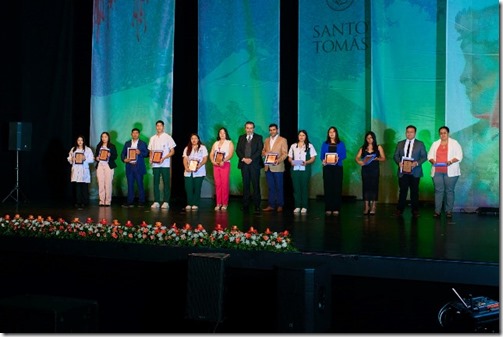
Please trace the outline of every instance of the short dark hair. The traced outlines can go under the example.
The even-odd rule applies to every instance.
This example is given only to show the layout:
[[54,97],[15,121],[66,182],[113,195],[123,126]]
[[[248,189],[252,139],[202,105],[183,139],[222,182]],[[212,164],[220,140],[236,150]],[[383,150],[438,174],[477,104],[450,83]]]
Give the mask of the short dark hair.
[[156,124],[161,123],[164,127],[164,122],[161,120],[157,120],[159,121],[156,121],[155,125],[158,125]]
[[278,129],[278,125],[275,123],[271,123],[270,125],[269,123],[269,128],[274,127],[277,129]]
[[133,128],[131,131],[131,133],[135,131],[138,131],[138,133],[141,133],[139,129],[137,128]]
[[406,128],[406,130],[410,128],[413,128],[415,132],[417,132],[417,128],[413,125],[408,125]]

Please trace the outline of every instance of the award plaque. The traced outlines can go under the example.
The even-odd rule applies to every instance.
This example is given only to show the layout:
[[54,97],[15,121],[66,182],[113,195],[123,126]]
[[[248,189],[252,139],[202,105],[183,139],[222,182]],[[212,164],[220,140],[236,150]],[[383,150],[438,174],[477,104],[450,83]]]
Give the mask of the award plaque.
[[108,161],[110,150],[105,148],[101,148],[99,154],[99,161]]
[[189,171],[194,172],[197,170],[197,167],[199,163],[199,161],[195,159],[191,159],[190,161],[189,159]]
[[75,164],[83,164],[83,163],[85,160],[85,156],[83,152],[75,152],[74,155],[75,160]]
[[325,154],[325,160],[327,165],[336,165],[338,161],[338,154],[334,152],[330,152]]
[[127,150],[127,157],[130,161],[131,162],[136,162],[137,157],[136,148],[132,148],[130,146]]
[[411,174],[413,169],[412,165],[414,161],[414,159],[409,157],[403,157],[402,160],[402,167],[401,172],[405,174]]
[[152,163],[159,164],[162,162],[162,157],[163,151],[155,150],[154,149],[152,159]]
[[277,159],[279,155],[278,153],[274,153],[270,152],[271,153],[266,153],[265,159],[264,162],[265,165],[275,165]]
[[366,156],[363,159],[363,165],[367,165],[371,163],[376,157],[376,154],[370,154]]
[[224,161],[225,156],[225,152],[216,151],[214,157],[214,161],[218,164],[223,163]]

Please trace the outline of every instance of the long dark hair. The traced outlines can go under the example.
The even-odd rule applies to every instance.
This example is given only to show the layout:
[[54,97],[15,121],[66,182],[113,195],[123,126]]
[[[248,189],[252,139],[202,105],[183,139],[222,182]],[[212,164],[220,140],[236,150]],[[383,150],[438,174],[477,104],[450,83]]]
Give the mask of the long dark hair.
[[110,134],[109,133],[105,131],[106,132],[102,132],[100,136],[100,140],[96,147],[96,149],[100,149],[103,145],[102,137],[105,133],[106,136],[107,134],[108,140],[107,144],[109,148],[111,144]]
[[80,148],[79,147],[77,140],[80,138],[82,138],[83,142],[83,149],[87,148],[86,147],[86,144],[85,137],[81,135],[79,135],[75,140],[74,146],[72,150],[75,151]]
[[306,130],[302,129],[303,130],[299,130],[297,136],[297,148],[298,146],[298,136],[300,133],[304,133],[306,137],[304,142],[305,146],[305,152],[307,152],[309,148],[309,143],[310,145],[308,134]]
[[375,151],[378,155],[379,154],[378,147],[378,145],[375,133],[372,131],[368,131],[365,135],[363,145],[361,146],[362,152],[366,150],[367,149],[369,144],[367,140],[367,137],[370,135],[372,137],[373,141],[374,153]]
[[191,140],[192,136],[196,136],[198,139],[197,148],[197,152],[202,144],[199,135],[196,133],[192,133],[189,138],[189,141],[187,147],[186,155],[189,157],[192,151],[192,147],[193,148]]
[[218,129],[216,139],[218,142],[220,139],[219,134],[221,130],[224,130],[225,134],[225,139],[227,140],[231,140],[231,139],[227,130],[225,127],[222,127]]
[[333,129],[335,131],[336,135],[335,140],[335,144],[339,144],[340,142],[339,133],[336,127],[334,126],[330,126],[327,131],[327,134],[326,143],[329,144],[331,143],[329,135],[330,130]]

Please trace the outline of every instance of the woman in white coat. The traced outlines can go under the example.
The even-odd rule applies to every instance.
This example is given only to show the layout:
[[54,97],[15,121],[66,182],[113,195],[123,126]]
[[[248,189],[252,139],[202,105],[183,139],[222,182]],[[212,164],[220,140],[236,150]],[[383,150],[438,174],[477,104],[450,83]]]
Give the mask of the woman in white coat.
[[435,190],[435,208],[434,217],[440,217],[443,203],[448,218],[452,217],[453,208],[455,195],[454,190],[458,179],[461,174],[460,167],[460,163],[463,158],[463,152],[459,143],[455,140],[449,137],[449,128],[443,125],[439,130],[440,139],[433,143],[428,153],[428,159],[432,164],[431,174]]
[[72,165],[71,174],[71,181],[75,187],[75,207],[81,209],[89,204],[89,186],[91,179],[90,164],[94,163],[94,158],[93,151],[89,147],[85,145],[85,140],[83,136],[78,136],[75,144],[71,149],[67,158],[68,162]]

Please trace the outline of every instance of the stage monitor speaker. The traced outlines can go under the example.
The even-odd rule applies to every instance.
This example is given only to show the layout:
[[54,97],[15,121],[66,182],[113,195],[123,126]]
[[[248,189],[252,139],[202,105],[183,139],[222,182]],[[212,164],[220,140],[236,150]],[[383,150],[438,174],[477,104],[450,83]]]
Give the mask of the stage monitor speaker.
[[0,299],[0,331],[7,333],[92,333],[99,332],[98,323],[98,303],[92,300],[40,295],[22,295]]
[[225,283],[225,260],[231,255],[223,253],[191,253],[188,258],[188,274],[186,316],[188,319],[199,320],[214,322],[222,322],[224,317],[223,311]]
[[331,325],[331,275],[326,265],[299,261],[279,266],[275,266],[277,287],[277,320],[278,332],[283,333],[320,333],[329,332]]
[[24,122],[11,122],[9,125],[9,150],[22,151],[31,151],[31,144],[32,124]]

